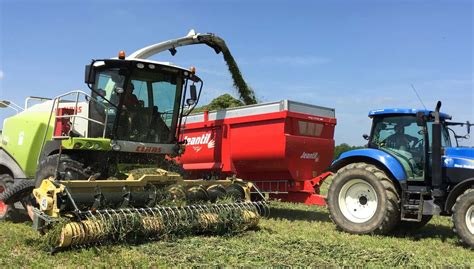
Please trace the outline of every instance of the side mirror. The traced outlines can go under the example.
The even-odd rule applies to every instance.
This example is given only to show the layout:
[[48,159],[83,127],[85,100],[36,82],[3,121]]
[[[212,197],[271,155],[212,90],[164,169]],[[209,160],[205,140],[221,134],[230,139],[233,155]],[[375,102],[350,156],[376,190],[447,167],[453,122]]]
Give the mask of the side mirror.
[[95,70],[93,66],[91,65],[86,65],[85,68],[85,83],[88,84],[94,84],[95,82]]
[[197,100],[197,92],[196,87],[194,84],[190,86],[190,98],[186,100],[186,103],[190,106],[195,104]]
[[424,112],[417,112],[416,117],[416,122],[418,126],[424,126],[425,124],[425,119]]
[[369,140],[370,136],[366,134],[362,134],[364,135],[362,136],[365,140]]
[[197,92],[196,87],[194,84],[190,86],[190,95],[192,100],[197,100]]

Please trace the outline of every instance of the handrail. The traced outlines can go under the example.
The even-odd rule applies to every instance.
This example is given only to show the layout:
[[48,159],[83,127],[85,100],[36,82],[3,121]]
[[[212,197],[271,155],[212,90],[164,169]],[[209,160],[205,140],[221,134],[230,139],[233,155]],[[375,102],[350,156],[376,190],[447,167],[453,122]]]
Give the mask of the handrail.
[[47,101],[52,100],[51,98],[39,97],[33,96],[29,96],[25,99],[24,108],[25,110],[28,109],[29,102],[33,100],[42,101]]
[[11,101],[5,100],[1,100],[0,103],[0,108],[4,108],[7,107],[12,109],[16,111],[17,114],[24,109],[15,103]]
[[[48,121],[41,146],[40,151],[41,153],[43,150],[45,145],[53,114],[57,113],[60,104],[66,100],[61,100],[61,99],[68,96],[74,95],[74,101],[67,101],[70,102],[74,102],[74,113],[77,113],[81,96],[87,101],[88,107],[90,107],[91,100],[102,107],[106,113],[105,117],[104,122],[99,121],[91,118],[80,115],[75,114],[71,115],[55,115],[56,119],[67,118],[72,119],[71,126],[72,126],[71,131],[73,131],[76,122],[76,118],[85,119],[83,120],[101,125],[103,127],[102,138],[105,138],[106,133],[106,129],[108,118],[108,112],[109,108],[104,104],[98,101],[91,96],[85,92],[80,90],[75,90],[56,96],[53,101]],[[67,138],[70,136],[54,136],[56,126],[54,126],[53,133],[53,138],[59,139],[62,138]],[[88,133],[86,131],[86,137],[88,137]]]

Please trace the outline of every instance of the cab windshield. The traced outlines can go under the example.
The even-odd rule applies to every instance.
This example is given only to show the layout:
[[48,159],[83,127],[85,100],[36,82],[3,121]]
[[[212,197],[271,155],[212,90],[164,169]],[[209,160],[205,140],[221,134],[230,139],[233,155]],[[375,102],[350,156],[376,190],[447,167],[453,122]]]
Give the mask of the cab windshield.
[[[449,134],[448,129],[445,125],[446,124],[442,124],[441,130],[441,146],[444,147],[450,147],[452,146],[451,141]],[[432,141],[432,128],[433,122],[427,122],[428,137],[431,145]],[[430,151],[431,153],[431,150]]]
[[96,73],[96,82],[93,86],[93,97],[107,109],[101,113],[90,114],[91,117],[107,118],[107,133],[111,134],[115,132],[114,136],[117,140],[150,143],[170,143],[174,139],[175,129],[179,112],[179,103],[184,79],[179,72],[160,71],[156,68],[134,68],[128,75],[119,68],[110,68]]

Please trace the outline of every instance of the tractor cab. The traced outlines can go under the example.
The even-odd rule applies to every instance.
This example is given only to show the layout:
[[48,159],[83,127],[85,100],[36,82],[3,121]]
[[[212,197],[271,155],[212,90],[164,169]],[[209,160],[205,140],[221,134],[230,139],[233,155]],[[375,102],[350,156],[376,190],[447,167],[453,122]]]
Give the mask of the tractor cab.
[[[402,165],[407,175],[407,180],[418,181],[424,181],[429,175],[426,171],[430,171],[432,136],[432,126],[434,121],[430,116],[431,112],[427,110],[407,109],[384,109],[382,110],[374,110],[369,113],[369,117],[373,118],[371,133],[368,139],[368,147],[386,152],[397,159]],[[451,142],[446,122],[452,117],[444,113],[440,113],[441,123],[442,147],[451,147]],[[420,121],[420,115],[424,116],[426,120]]]

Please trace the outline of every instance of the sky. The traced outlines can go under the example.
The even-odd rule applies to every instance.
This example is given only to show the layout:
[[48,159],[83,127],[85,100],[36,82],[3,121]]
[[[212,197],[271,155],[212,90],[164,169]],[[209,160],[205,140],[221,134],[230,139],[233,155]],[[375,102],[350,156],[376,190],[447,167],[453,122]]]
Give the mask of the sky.
[[[84,83],[84,66],[94,59],[116,57],[119,50],[124,50],[129,54],[145,46],[186,35],[191,28],[201,33],[212,32],[225,39],[247,82],[255,91],[258,99],[263,102],[287,99],[336,109],[337,124],[335,136],[336,144],[364,145],[362,134],[370,132],[370,119],[366,116],[371,109],[398,107],[419,108],[423,106],[412,89],[413,84],[426,108],[433,109],[438,99],[443,102],[442,110],[452,115],[455,121],[474,121],[473,23],[473,2],[468,0],[440,1],[433,0],[341,1],[227,1],[114,1],[110,0],[82,1],[42,1],[0,0],[0,100],[10,100],[22,106],[26,96],[52,97],[68,91],[88,88]],[[179,48],[177,55],[161,54],[151,59],[171,62],[184,67],[196,66],[197,74],[205,81],[201,105],[224,93],[236,95],[231,78],[221,55],[217,55],[205,45]],[[13,113],[2,109],[0,113],[0,121]],[[461,142],[467,145],[474,145],[474,138]],[[465,134],[465,129],[456,129],[461,134]]]

